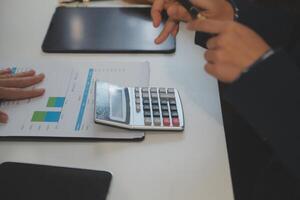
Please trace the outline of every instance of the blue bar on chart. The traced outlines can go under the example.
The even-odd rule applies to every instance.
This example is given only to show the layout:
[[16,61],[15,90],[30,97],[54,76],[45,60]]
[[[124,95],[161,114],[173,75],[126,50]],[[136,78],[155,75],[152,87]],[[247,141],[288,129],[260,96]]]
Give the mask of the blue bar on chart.
[[80,130],[83,118],[86,107],[87,102],[89,94],[89,92],[93,76],[94,69],[89,69],[87,77],[87,79],[84,90],[81,104],[75,128],[75,131],[79,131]]
[[64,106],[65,98],[66,97],[50,97],[48,98],[47,107],[51,107],[62,108]]
[[45,119],[46,122],[59,122],[60,117],[61,113],[62,112],[47,112]]
[[43,111],[35,111],[33,114],[31,121],[34,122],[59,122],[61,114],[61,112]]

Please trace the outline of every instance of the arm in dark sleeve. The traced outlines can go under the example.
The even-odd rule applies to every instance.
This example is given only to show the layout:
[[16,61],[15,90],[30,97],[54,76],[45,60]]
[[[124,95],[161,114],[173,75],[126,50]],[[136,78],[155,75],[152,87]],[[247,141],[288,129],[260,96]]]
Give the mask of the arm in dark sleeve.
[[[236,21],[247,26],[253,30],[257,33],[274,49],[276,49],[286,45],[290,38],[290,35],[293,30],[294,23],[295,17],[291,15],[281,8],[274,7],[270,8],[265,7],[254,3],[250,1],[238,0],[233,0],[239,10],[238,14],[239,16]],[[200,46],[206,48],[206,44],[209,38],[213,37],[209,34],[201,32],[196,32],[195,43]],[[269,25],[272,24],[272,26]]]
[[223,98],[235,107],[236,111],[255,129],[259,136],[268,143],[275,154],[290,171],[300,179],[300,69],[284,51],[280,51],[270,57],[257,65],[248,72],[241,76],[239,80],[223,88]]

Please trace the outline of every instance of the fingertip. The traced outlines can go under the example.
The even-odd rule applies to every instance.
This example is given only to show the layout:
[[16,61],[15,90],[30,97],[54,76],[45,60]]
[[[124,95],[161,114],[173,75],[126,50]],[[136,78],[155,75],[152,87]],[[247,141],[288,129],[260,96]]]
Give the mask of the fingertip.
[[41,74],[37,75],[43,79],[45,78],[45,74],[43,73],[39,73]]
[[156,28],[157,21],[156,23],[156,21],[153,17],[152,23],[154,28],[155,27]]
[[37,88],[39,89],[34,89],[31,94],[32,94],[32,97],[36,97],[41,96],[45,93],[45,89],[43,88]]
[[11,68],[4,68],[6,69],[1,69],[0,72],[1,75],[7,74],[11,74],[12,72]]
[[159,45],[160,44],[161,44],[163,40],[160,36],[155,39],[155,44]]
[[8,121],[8,115],[5,113],[0,113],[0,122],[3,123],[7,123]]
[[154,40],[155,44],[159,45],[157,44],[159,44],[159,40],[157,39]]
[[153,25],[156,29],[157,28],[160,26],[160,21],[158,20],[154,22]]
[[161,22],[161,18],[160,14],[154,13],[152,19],[153,17],[153,25],[155,28],[159,27],[159,26]]
[[4,119],[4,123],[8,123],[9,117],[8,116]]
[[41,94],[44,94],[46,90],[43,88],[39,89],[38,89]]

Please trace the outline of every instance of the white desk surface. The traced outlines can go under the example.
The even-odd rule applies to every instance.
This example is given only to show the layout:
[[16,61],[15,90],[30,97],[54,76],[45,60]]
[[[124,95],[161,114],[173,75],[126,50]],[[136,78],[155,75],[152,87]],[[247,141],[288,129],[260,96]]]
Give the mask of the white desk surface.
[[169,55],[98,54],[88,55],[46,54],[41,51],[41,45],[45,35],[52,15],[57,4],[57,0],[1,0],[0,7],[0,60],[31,59],[34,64],[35,59],[49,62],[56,60],[70,60],[87,61],[91,60],[106,61],[116,60],[121,61],[151,61],[151,85],[176,87],[180,91],[185,112],[186,126],[184,133],[160,133],[148,132],[143,142],[12,142],[0,142],[0,162],[10,161],[25,162],[101,170],[107,170],[113,173],[113,177],[108,200],[152,200],[156,199],[167,200],[232,200],[233,196],[228,158],[222,121],[217,82],[206,74],[203,69],[204,62],[203,57],[204,50],[194,44],[194,33],[186,31],[182,24],[177,40],[177,50],[175,54]]

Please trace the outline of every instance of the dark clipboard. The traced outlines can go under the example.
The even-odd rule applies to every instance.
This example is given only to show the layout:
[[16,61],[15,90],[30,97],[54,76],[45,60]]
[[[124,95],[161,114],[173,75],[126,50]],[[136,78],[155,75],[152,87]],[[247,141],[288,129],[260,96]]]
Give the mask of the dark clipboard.
[[58,7],[53,16],[43,43],[42,48],[43,51],[49,53],[174,53],[176,48],[176,43],[175,38],[171,36],[163,43],[159,45],[155,44],[154,40],[160,33],[167,18],[166,14],[163,15],[163,22],[158,29],[153,27],[150,13],[151,9],[150,8],[140,7],[91,7],[87,8],[81,7],[77,8],[63,7]]
[[36,200],[81,200],[105,200],[108,193],[112,176],[110,172],[60,167],[19,163],[7,162],[0,165],[0,198],[7,200],[21,200],[25,199]]

